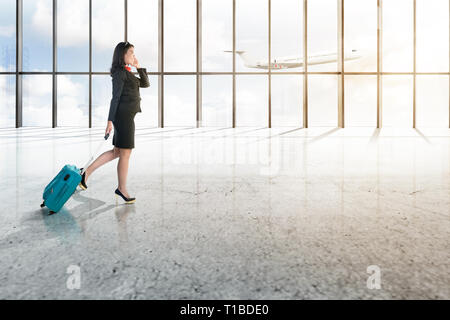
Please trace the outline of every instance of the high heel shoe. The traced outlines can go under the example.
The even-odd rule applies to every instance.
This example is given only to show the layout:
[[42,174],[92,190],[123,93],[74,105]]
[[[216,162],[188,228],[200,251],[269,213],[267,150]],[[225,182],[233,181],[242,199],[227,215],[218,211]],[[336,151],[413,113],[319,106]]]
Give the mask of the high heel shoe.
[[125,203],[129,204],[134,203],[136,199],[135,197],[131,198],[128,198],[123,195],[118,188],[115,190],[115,194],[118,196],[121,196],[122,198],[125,202]]
[[[84,190],[85,190],[89,187],[86,184],[85,177],[86,173],[85,171],[82,175],[82,178],[79,184],[80,187]],[[80,171],[84,170],[82,169],[84,168],[80,168]]]

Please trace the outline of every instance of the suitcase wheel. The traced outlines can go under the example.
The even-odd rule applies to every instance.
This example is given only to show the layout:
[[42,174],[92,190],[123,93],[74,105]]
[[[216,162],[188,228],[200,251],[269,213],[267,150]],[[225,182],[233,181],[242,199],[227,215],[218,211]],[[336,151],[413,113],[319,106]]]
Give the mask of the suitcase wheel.
[[45,207],[45,202],[43,202],[40,206],[41,208]]
[[57,212],[50,210],[49,213],[49,215],[55,214]]

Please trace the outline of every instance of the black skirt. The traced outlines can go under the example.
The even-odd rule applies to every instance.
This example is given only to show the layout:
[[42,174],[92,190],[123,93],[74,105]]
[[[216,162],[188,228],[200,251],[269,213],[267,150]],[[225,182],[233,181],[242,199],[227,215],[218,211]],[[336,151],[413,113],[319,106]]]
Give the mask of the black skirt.
[[139,101],[129,101],[125,102],[121,101],[118,106],[115,119],[113,122],[114,128],[113,145],[119,148],[126,148],[131,149],[135,147],[134,139],[135,133],[135,127],[134,118],[137,112],[139,112]]

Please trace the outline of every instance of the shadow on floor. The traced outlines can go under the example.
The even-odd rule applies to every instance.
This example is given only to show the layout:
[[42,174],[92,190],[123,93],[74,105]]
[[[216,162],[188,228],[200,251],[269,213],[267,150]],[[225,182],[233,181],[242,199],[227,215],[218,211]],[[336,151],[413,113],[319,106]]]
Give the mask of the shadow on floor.
[[82,195],[80,190],[76,190],[72,196],[72,200],[80,203],[71,209],[64,207],[58,212],[50,215],[48,207],[39,210],[45,226],[49,232],[57,236],[62,242],[69,243],[74,243],[81,239],[88,221],[104,213],[116,208],[115,214],[119,224],[119,228],[125,224],[126,217],[131,213],[135,212],[134,205],[120,204],[122,205],[110,204],[105,206],[106,202],[93,198]]

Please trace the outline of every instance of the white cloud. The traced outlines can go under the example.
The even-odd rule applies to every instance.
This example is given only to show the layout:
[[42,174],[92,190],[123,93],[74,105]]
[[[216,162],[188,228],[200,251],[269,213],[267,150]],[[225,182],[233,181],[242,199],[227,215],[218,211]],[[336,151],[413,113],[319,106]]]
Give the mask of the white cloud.
[[84,84],[76,81],[69,76],[65,75],[58,75],[58,126],[88,126],[88,96],[87,98],[88,91],[87,82]]
[[147,71],[157,71],[158,51],[158,1],[147,1],[149,0],[139,1],[134,0],[128,2],[128,12],[129,16],[128,25],[128,39],[135,47],[135,54],[141,66],[147,68]]
[[52,93],[51,76],[47,75],[39,75],[35,76],[29,75],[23,77],[23,87],[24,93],[30,94],[30,92],[33,96],[40,97],[46,96]]
[[165,65],[166,71],[195,71],[196,33],[196,8],[194,0],[185,1],[171,0],[165,2],[165,14],[166,16],[164,22],[165,42]]
[[51,126],[52,116],[51,98],[52,90],[51,88],[52,80],[51,76],[45,75],[41,75],[37,76],[23,76],[23,126]]
[[[93,0],[93,46],[98,50],[111,50],[117,42],[122,40],[123,36],[123,1],[110,1]],[[66,1],[60,1],[58,12],[58,30],[61,34],[58,38],[58,45],[64,47],[70,47],[84,45],[88,42],[89,36],[87,28],[89,21],[88,1]],[[33,13],[32,18],[32,28],[38,32],[49,38],[52,34],[52,9],[50,1],[42,0],[36,0],[36,9]]]
[[58,80],[58,95],[60,95],[75,98],[79,98],[83,97],[86,93],[87,88],[80,83],[78,82],[72,81],[71,77],[67,75],[58,75],[57,82]]
[[195,76],[184,76],[180,77],[172,76],[165,77],[165,85],[164,89],[165,91],[164,114],[166,126],[191,126],[195,125],[196,118],[195,115],[196,106],[195,91],[196,86],[195,81]]
[[[52,76],[40,75],[34,76],[24,76],[23,81],[23,126],[51,126],[52,112]],[[58,126],[83,126],[87,127],[88,123],[88,102],[86,97],[87,93],[87,87],[82,84],[71,79],[71,77],[66,75],[60,75],[58,78]],[[14,109],[14,93],[11,93],[11,97],[6,99],[11,101],[10,108]],[[0,92],[4,92],[3,87],[3,80],[0,83]]]
[[[15,90],[14,92],[15,85],[13,82],[14,77],[10,76],[0,75],[0,102],[1,100],[0,109],[0,127],[13,127],[15,124]],[[5,71],[5,69],[0,66],[0,71]]]
[[232,50],[232,2],[225,2],[207,1],[203,2],[202,41],[203,50],[202,54],[204,71],[214,71],[221,70],[230,71],[232,68],[232,54],[223,52],[225,50]]
[[13,24],[5,26],[0,26],[0,36],[3,37],[11,37],[15,35],[15,25],[11,25]]
[[203,125],[208,126],[231,126],[232,122],[232,76],[203,76],[202,101],[203,104],[202,109],[202,117]]
[[63,47],[82,46],[87,44],[89,40],[88,30],[89,20],[89,12],[88,1],[77,1],[67,0],[63,1],[59,0],[58,3],[58,46]]
[[106,50],[112,57],[113,49],[118,42],[123,41],[124,35],[124,16],[123,12],[124,8],[124,2],[120,0],[94,0],[92,4],[93,19],[92,23],[93,41],[94,48],[98,50]]
[[47,36],[51,36],[52,28],[52,10],[51,5],[50,7],[51,2],[43,0],[38,0],[36,3],[36,8],[33,14],[32,19],[32,26],[34,30]]
[[267,125],[268,113],[268,89],[267,76],[255,76],[243,75],[236,78],[236,103],[237,105],[236,124],[240,126],[263,126]]

